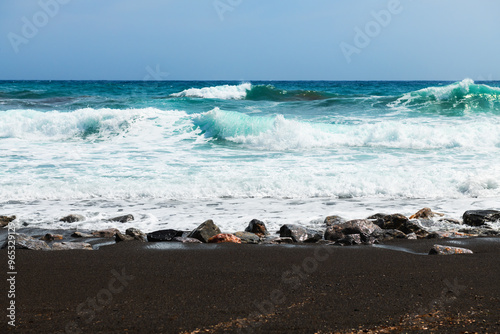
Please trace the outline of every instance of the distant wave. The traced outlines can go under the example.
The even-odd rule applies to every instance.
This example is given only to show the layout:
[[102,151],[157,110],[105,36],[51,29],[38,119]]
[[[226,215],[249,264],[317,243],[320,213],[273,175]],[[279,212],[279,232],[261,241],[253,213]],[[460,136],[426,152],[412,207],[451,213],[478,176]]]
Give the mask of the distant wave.
[[440,87],[436,86],[426,88],[405,94],[389,105],[391,107],[403,107],[420,110],[426,112],[441,112],[446,114],[459,116],[469,111],[500,112],[500,88],[490,86],[483,84],[475,84],[473,80],[469,79],[465,79],[459,82]]
[[171,96],[176,97],[193,97],[197,98],[218,99],[244,99],[247,93],[253,86],[249,83],[245,83],[238,85],[226,85],[210,87],[200,88],[191,88],[178,93],[171,94]]
[[354,124],[335,124],[308,122],[288,119],[282,115],[270,116],[251,116],[237,112],[225,111],[216,108],[208,112],[193,117],[194,124],[201,129],[203,135],[209,138],[240,144],[254,149],[267,150],[296,150],[316,148],[367,147],[412,149],[446,149],[464,147],[473,147],[496,150],[500,145],[500,120],[479,120],[468,123],[461,122],[443,127],[441,122],[435,124],[431,123],[423,123],[417,119],[411,120],[394,120],[381,122]]
[[187,97],[213,99],[242,99],[258,101],[299,101],[322,100],[338,96],[339,95],[324,92],[308,90],[292,90],[290,91],[279,89],[271,85],[253,85],[249,83],[244,83],[239,85],[227,85],[199,88],[191,88],[178,93],[171,94],[172,97]]

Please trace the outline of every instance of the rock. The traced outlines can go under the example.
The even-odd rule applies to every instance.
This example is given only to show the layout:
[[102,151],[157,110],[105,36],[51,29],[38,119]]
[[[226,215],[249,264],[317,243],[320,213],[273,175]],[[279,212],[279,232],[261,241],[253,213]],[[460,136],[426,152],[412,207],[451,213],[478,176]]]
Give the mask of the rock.
[[256,235],[261,236],[269,235],[269,233],[265,225],[262,221],[256,219],[252,219],[254,220],[251,220],[248,226],[245,230],[245,232],[250,232],[256,234]]
[[16,216],[0,216],[0,227],[2,227],[6,226],[11,222],[16,219]]
[[406,234],[399,230],[395,229],[382,229],[377,231],[376,231],[371,235],[374,237],[378,240],[381,241],[385,241],[395,239],[404,239],[406,238]]
[[280,238],[287,237],[291,237],[294,242],[315,242],[322,239],[322,236],[320,232],[305,228],[301,226],[294,224],[284,224],[280,229]]
[[325,230],[324,237],[325,240],[336,241],[343,239],[348,235],[355,234],[364,234],[370,236],[376,233],[381,233],[381,228],[370,221],[366,219],[360,219],[358,220],[351,220],[344,223],[330,226]]
[[122,232],[117,232],[115,236],[115,241],[117,242],[130,241],[134,241],[135,239],[131,236],[124,234],[120,233]]
[[399,228],[405,224],[405,223],[409,221],[409,219],[405,216],[401,214],[389,214],[391,215],[379,216],[375,222],[375,224],[384,229],[397,229],[402,230]]
[[372,215],[366,218],[370,220],[375,220],[382,219],[387,216],[389,215],[387,214],[382,213],[379,213]]
[[86,220],[85,219],[85,217],[81,215],[77,214],[71,214],[69,215],[59,219],[59,221],[67,222],[68,223],[72,223],[82,221]]
[[[51,249],[45,241],[35,239],[32,237],[28,236],[24,234],[19,233],[17,234],[13,234],[13,235],[15,242],[15,248],[17,249],[40,250],[49,250]],[[7,240],[2,248],[6,248],[8,245],[8,238]],[[11,238],[9,234],[9,238]]]
[[479,226],[484,225],[488,222],[494,222],[500,219],[500,211],[494,210],[468,210],[463,215],[463,220],[464,224],[471,226]]
[[215,235],[208,239],[208,243],[241,243],[241,239],[237,237],[232,234],[222,233]]
[[120,216],[108,219],[108,221],[112,221],[117,222],[124,223],[135,220],[134,219],[134,216],[130,214],[127,215],[121,216]]
[[52,246],[52,250],[93,250],[92,246],[88,243],[78,242],[63,242],[59,243],[53,243]]
[[72,233],[71,237],[76,238],[90,238],[95,237],[91,234],[85,233],[77,231],[73,232],[75,233]]
[[212,220],[207,220],[191,232],[188,236],[189,237],[195,238],[201,241],[206,243],[212,237],[216,235],[221,233],[220,229],[217,225],[216,226]]
[[411,219],[429,219],[436,216],[443,216],[444,214],[433,212],[429,207],[428,209],[427,207],[420,210],[413,215],[408,218]]
[[113,238],[119,231],[118,229],[114,228],[109,228],[111,229],[107,229],[93,232],[92,234],[94,237],[107,238]]
[[349,234],[347,235],[346,235],[342,238],[336,241],[335,244],[342,245],[359,245],[363,243],[361,239],[361,235],[359,234]]
[[138,229],[134,228],[128,228],[126,231],[126,235],[133,237],[134,239],[140,241],[145,242],[147,241],[147,237],[145,233],[144,233]]
[[411,240],[417,240],[417,235],[413,232],[408,234],[407,233],[406,239]]
[[[464,233],[473,236],[487,237],[488,236],[495,236],[500,235],[500,231],[498,231],[488,228],[483,228],[476,227],[474,228],[467,228],[461,229],[457,232],[460,233]],[[484,226],[487,227],[487,225]]]
[[404,223],[399,229],[400,230],[406,234],[415,233],[419,238],[423,238],[427,237],[428,233],[428,232],[421,227],[418,222],[418,220],[409,220]]
[[48,242],[56,240],[62,240],[64,236],[57,234],[54,235],[49,233],[47,234],[41,238],[39,239]]
[[194,238],[186,237],[174,237],[173,241],[184,243],[203,243],[199,240]]
[[161,230],[152,232],[147,234],[147,240],[151,242],[157,242],[172,241],[176,237],[182,237],[184,232],[182,231],[175,230],[171,229],[167,229],[165,230]]
[[235,236],[241,239],[241,243],[252,244],[257,244],[259,243],[261,239],[260,238],[257,234],[249,232],[238,232],[234,233]]
[[324,221],[324,223],[327,227],[329,226],[341,224],[346,222],[346,220],[345,219],[341,217],[336,215],[331,215],[333,216],[327,216]]
[[116,242],[128,241],[132,241],[136,240],[137,241],[146,242],[146,234],[135,228],[130,228],[126,230],[126,234],[125,235],[119,232],[118,231],[115,237]]
[[455,238],[465,238],[478,236],[474,234],[460,232],[454,231],[436,231],[428,234],[427,239],[434,239]]
[[472,250],[467,249],[463,248],[447,246],[439,245],[434,245],[430,251],[429,250],[429,255],[445,255],[466,254],[473,254]]

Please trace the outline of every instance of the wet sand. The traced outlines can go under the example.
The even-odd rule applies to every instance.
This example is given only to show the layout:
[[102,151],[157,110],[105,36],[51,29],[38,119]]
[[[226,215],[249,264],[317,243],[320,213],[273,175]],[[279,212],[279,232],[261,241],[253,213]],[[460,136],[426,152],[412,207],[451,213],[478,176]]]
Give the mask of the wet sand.
[[[494,333],[500,331],[500,237],[449,241],[437,240],[408,240],[385,243],[392,248],[364,246],[349,247],[310,245],[197,245],[183,246],[179,244],[129,242],[103,247],[96,251],[38,251],[16,250],[16,328],[8,327],[4,316],[2,328],[21,333],[142,333],[304,333],[367,332],[380,333],[433,331],[437,333],[483,332]],[[435,243],[471,248],[475,253],[471,255],[439,256],[424,256]],[[3,262],[7,264],[7,250],[1,250]],[[2,310],[7,309],[6,295],[3,299]],[[8,291],[4,279],[1,291]]]

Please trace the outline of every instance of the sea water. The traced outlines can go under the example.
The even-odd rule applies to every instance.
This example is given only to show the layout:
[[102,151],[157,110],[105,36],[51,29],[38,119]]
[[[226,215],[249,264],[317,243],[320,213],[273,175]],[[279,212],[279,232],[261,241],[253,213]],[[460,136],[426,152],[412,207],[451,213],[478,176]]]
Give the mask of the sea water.
[[[321,226],[325,216],[335,214],[350,218],[364,218],[377,212],[411,214],[425,206],[458,219],[466,209],[500,209],[500,82],[476,82],[466,79],[459,82],[268,82],[86,81],[0,81],[0,215],[17,215],[20,224],[34,228],[93,229],[118,226],[105,219],[122,214],[133,214],[136,220],[117,227],[137,227],[147,232],[163,228],[191,229],[210,218],[224,231],[233,232],[244,229],[252,218],[263,220],[272,231],[285,223],[296,223],[312,227]],[[59,218],[70,213],[83,214],[87,220],[77,224],[59,222]],[[435,229],[444,227],[437,221]]]

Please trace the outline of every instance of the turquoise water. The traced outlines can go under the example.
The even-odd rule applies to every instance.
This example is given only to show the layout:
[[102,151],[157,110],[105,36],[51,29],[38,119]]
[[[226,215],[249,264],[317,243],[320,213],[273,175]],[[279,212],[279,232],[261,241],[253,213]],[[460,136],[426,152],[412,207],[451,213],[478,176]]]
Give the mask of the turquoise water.
[[203,218],[219,218],[220,224],[229,228],[235,219],[262,218],[272,225],[291,220],[306,224],[318,220],[325,214],[340,212],[348,216],[364,215],[371,210],[382,211],[390,204],[394,210],[417,210],[425,203],[456,217],[470,207],[497,206],[500,190],[500,82],[476,82],[466,79],[460,82],[155,82],[0,81],[0,208],[1,212],[18,214],[22,208],[26,224],[55,224],[57,215],[74,210],[86,213],[90,224],[99,224],[100,220],[127,207],[141,217],[144,225],[151,228],[165,225],[186,228],[199,224]]

